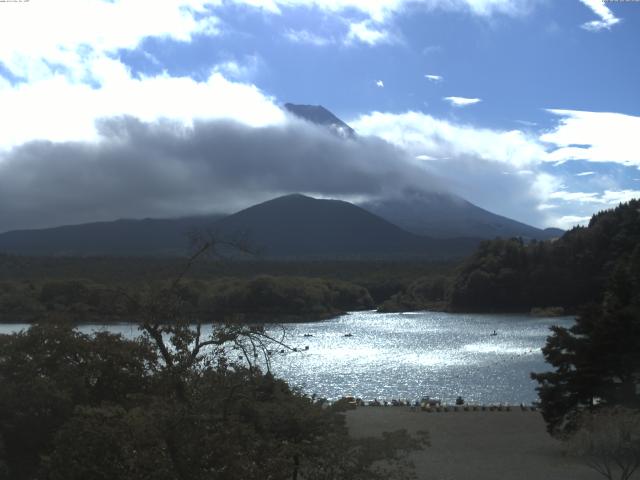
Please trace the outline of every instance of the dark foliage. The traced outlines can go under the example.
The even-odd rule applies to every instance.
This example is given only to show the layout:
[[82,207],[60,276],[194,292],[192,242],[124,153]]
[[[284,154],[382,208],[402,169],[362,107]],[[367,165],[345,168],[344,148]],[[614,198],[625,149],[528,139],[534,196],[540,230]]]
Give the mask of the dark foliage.
[[527,311],[535,307],[561,306],[573,311],[587,303],[601,301],[607,280],[621,260],[629,257],[635,246],[640,243],[640,200],[633,200],[615,209],[601,212],[593,216],[588,227],[576,227],[555,241],[525,243],[520,239],[499,239],[482,243],[476,253],[464,263],[451,287],[449,301],[452,310],[466,311]]
[[[251,279],[220,279],[212,281],[194,280],[181,282],[180,289],[183,303],[189,306],[189,313],[194,317],[216,320],[240,316],[253,321],[265,321],[293,319],[300,320],[311,320],[334,316],[349,310],[372,309],[375,303],[366,289],[345,281],[295,277],[278,277],[262,275]],[[4,321],[31,321],[44,316],[56,318],[62,316],[66,319],[77,322],[123,320],[138,321],[146,297],[151,290],[166,290],[172,283],[168,281],[145,282],[124,287],[117,287],[84,280],[71,279],[34,282],[0,282],[0,319]]]
[[[343,415],[331,408],[324,408],[289,388],[287,384],[256,367],[250,346],[267,339],[259,328],[240,325],[219,325],[209,339],[201,337],[199,328],[174,322],[172,326],[160,323],[168,318],[164,313],[157,317],[152,308],[145,310],[144,337],[127,341],[120,336],[103,333],[86,336],[62,324],[36,324],[26,332],[0,337],[0,478],[16,480],[207,479],[356,479],[409,478],[411,471],[405,464],[406,454],[424,443],[399,431],[388,438],[355,440],[348,436]],[[232,361],[234,350],[247,352],[245,359]],[[378,470],[380,459],[390,470]],[[228,349],[229,345],[241,346],[240,350]]]
[[543,351],[545,358],[555,369],[551,372],[532,374],[532,378],[539,382],[538,390],[543,414],[551,434],[571,433],[577,426],[577,419],[582,411],[595,409],[605,406],[619,405],[636,408],[640,407],[640,397],[637,392],[640,376],[640,245],[636,245],[632,254],[621,256],[608,282],[608,287],[602,303],[585,308],[579,316],[574,327],[568,328],[554,327]]

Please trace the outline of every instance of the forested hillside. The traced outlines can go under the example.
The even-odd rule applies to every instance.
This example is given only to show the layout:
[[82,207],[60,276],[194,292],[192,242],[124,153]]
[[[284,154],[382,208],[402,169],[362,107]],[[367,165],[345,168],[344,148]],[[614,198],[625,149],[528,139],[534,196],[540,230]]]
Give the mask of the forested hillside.
[[444,272],[440,276],[429,273],[407,285],[380,305],[379,311],[398,311],[432,309],[439,310],[478,312],[527,312],[538,308],[545,313],[552,311],[546,307],[563,307],[553,309],[555,314],[563,312],[572,313],[584,304],[600,302],[610,277],[616,266],[626,264],[633,255],[640,255],[640,200],[633,200],[614,209],[601,212],[593,216],[587,227],[575,227],[556,240],[526,242],[519,238],[489,240],[481,242],[476,252],[465,260],[455,272]]
[[555,241],[525,243],[519,239],[485,241],[461,267],[449,290],[449,307],[454,310],[528,310],[535,307],[562,306],[569,309],[574,309],[586,303],[600,302],[608,279],[617,265],[624,264],[640,250],[640,200],[633,200],[612,210],[601,212],[593,216],[588,227],[576,227]]

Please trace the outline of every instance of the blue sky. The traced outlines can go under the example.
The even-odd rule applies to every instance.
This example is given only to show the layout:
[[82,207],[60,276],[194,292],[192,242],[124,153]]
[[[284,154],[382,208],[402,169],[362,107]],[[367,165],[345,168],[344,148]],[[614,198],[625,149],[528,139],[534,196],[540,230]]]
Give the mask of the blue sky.
[[[144,0],[69,0],[64,9],[41,0],[0,4],[0,202],[0,230],[123,217],[176,215],[231,210],[290,191],[355,200],[400,193],[408,187],[451,191],[487,209],[538,226],[568,227],[585,221],[594,212],[640,195],[640,2],[603,2],[599,0],[266,0],[179,0],[161,3]],[[300,147],[300,164],[313,157],[314,167],[329,161],[306,153],[311,144],[309,126],[301,125],[278,108],[285,102],[321,104],[352,125],[365,142],[385,140],[389,156],[369,165],[360,158],[372,145],[338,146],[336,155],[345,157],[330,168],[358,165],[310,184],[298,162],[288,166],[275,161],[268,181],[251,170],[239,171],[246,159],[222,155],[206,161],[217,164],[208,180],[217,192],[207,192],[205,186],[175,188],[176,183],[203,176],[194,169],[195,146],[145,165],[158,180],[156,189],[129,183],[130,171],[114,169],[113,146],[125,137],[113,134],[117,118],[131,117],[148,126],[171,122],[173,135],[188,135],[195,122],[236,122],[246,127],[249,138],[274,126],[306,140]],[[49,180],[68,168],[61,148],[84,152],[89,169],[57,186]],[[372,179],[374,187],[337,187],[330,182],[343,175]],[[268,137],[264,163],[288,147]],[[233,164],[238,170],[231,178],[223,175]],[[280,169],[302,171],[296,179]],[[126,142],[141,141],[129,131]],[[382,186],[390,175],[398,180]]]

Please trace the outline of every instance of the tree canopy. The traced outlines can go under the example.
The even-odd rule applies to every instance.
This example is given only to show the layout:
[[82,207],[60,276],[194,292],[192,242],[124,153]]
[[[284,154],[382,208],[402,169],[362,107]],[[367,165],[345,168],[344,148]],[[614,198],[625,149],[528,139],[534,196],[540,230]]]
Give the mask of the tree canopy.
[[463,263],[449,289],[449,307],[454,310],[498,310],[527,311],[535,307],[561,306],[575,311],[584,304],[601,301],[609,278],[621,260],[628,259],[640,241],[640,200],[632,200],[613,209],[601,212],[592,217],[587,227],[576,227],[554,241],[524,243],[522,239],[499,239],[483,242],[475,253]]
[[[230,322],[214,323],[208,336],[203,335],[200,323],[189,317],[197,301],[180,278],[165,288],[150,291],[140,299],[140,336],[131,340],[105,332],[86,335],[61,322],[38,322],[25,331],[0,337],[0,480],[103,480],[298,479],[357,479],[412,478],[406,454],[425,444],[425,438],[411,437],[401,430],[382,438],[356,439],[349,436],[340,406],[325,408],[269,373],[271,352],[289,349],[283,339],[271,336],[259,325]],[[271,295],[268,278],[265,289]]]
[[532,378],[539,382],[538,390],[544,417],[551,433],[569,433],[577,427],[577,419],[582,410],[592,410],[605,406],[620,405],[635,408],[640,407],[640,313],[640,245],[636,245],[632,253],[620,258],[610,277],[603,301],[584,308],[571,328],[554,327],[543,351],[546,361],[556,369],[551,372],[532,374]]

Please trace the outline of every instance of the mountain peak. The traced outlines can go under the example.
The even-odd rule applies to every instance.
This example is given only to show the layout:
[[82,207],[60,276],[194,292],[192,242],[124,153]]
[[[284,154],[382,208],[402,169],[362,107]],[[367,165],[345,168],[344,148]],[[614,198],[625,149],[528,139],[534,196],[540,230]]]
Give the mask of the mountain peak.
[[336,116],[330,111],[321,105],[312,105],[287,103],[283,105],[287,111],[300,118],[315,124],[327,127],[339,135],[346,138],[351,138],[355,136],[355,132],[351,127]]

